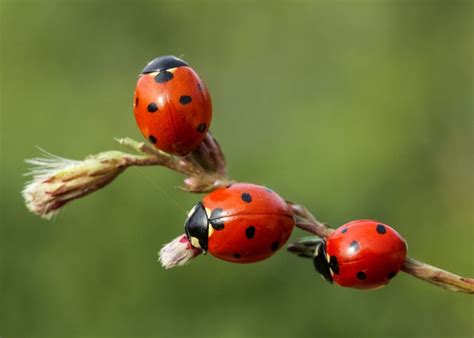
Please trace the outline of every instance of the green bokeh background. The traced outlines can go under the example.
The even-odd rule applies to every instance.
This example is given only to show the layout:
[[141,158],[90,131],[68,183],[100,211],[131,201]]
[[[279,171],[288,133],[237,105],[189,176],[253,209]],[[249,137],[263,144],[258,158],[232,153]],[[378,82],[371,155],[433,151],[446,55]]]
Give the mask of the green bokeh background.
[[[132,114],[132,96],[138,72],[154,56],[173,54],[185,58],[199,73],[210,89],[214,105],[213,132],[223,146],[233,178],[268,185],[286,198],[306,205],[322,220],[336,226],[353,219],[372,218],[391,224],[407,239],[411,256],[464,275],[474,275],[473,252],[473,59],[473,2],[433,1],[206,2],[110,1],[1,1],[1,132],[0,337],[97,337],[473,337],[474,302],[471,296],[451,293],[402,274],[388,287],[370,293],[330,286],[315,274],[311,262],[282,252],[266,261],[251,265],[237,265],[202,256],[184,268],[166,272],[156,261],[158,248],[181,232],[185,213],[200,197],[179,191],[180,175],[161,168],[132,168],[105,189],[67,206],[54,221],[45,221],[26,211],[20,194],[27,169],[22,159],[38,156],[35,144],[59,155],[77,159],[104,150],[120,148],[112,138],[126,136],[142,140]],[[296,230],[292,238],[306,235]]]

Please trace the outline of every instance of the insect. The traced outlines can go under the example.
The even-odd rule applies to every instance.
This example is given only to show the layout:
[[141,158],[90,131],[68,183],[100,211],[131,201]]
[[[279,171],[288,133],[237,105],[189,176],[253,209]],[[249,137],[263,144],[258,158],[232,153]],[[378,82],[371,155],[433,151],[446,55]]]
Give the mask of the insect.
[[394,229],[387,225],[373,220],[357,220],[348,223],[338,228],[325,240],[318,244],[313,261],[315,268],[327,280],[342,286],[363,289],[372,289],[386,285],[400,270],[406,258],[407,248],[405,241]]
[[280,196],[268,188],[248,183],[235,183],[226,188],[220,188],[209,194],[191,210],[185,223],[185,232],[192,246],[223,260],[239,263],[249,263],[263,260],[271,256],[286,243],[295,225],[293,214],[292,210]]
[[196,72],[184,61],[173,56],[162,56],[153,60],[142,70],[137,83],[134,98],[134,115],[137,123],[142,133],[155,147],[168,153],[183,156],[195,149],[205,138],[212,118],[212,105],[210,95],[207,88]]

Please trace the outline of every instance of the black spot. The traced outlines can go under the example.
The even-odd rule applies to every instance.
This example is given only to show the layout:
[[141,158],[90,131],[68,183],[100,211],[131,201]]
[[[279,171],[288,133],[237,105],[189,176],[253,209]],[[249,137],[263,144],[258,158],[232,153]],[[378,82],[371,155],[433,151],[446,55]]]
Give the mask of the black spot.
[[150,103],[149,105],[148,103],[147,110],[148,112],[152,113],[157,111],[158,109],[157,105],[155,104],[157,103]]
[[156,144],[157,140],[155,136],[151,135],[150,134],[148,138],[151,143]]
[[206,130],[207,126],[205,123],[202,123],[198,125],[196,130],[200,133],[202,133]]
[[217,208],[212,211],[210,216],[209,221],[210,222],[212,227],[216,230],[220,230],[224,229],[224,223],[222,219],[223,215],[223,211],[221,208]]
[[210,221],[210,223],[213,228],[213,229],[218,230],[223,230],[225,225],[223,221],[219,220],[214,220]]
[[331,256],[329,262],[329,267],[335,274],[339,274],[339,270],[338,261],[336,256]]
[[397,272],[393,271],[389,273],[388,273],[387,277],[390,279],[394,278],[397,274]]
[[237,259],[241,258],[241,255],[239,253],[235,253],[234,252],[233,257]]
[[198,82],[197,87],[200,92],[202,92],[202,87],[200,83],[199,84]]
[[359,250],[360,246],[359,248],[359,243],[355,240],[350,243],[349,248],[350,253],[355,253]]
[[182,96],[181,96],[179,100],[182,105],[185,105],[191,103],[192,99],[191,96],[188,96],[184,95]]
[[172,73],[168,71],[164,70],[165,71],[160,71],[154,78],[156,82],[160,83],[164,83],[169,81],[173,79],[173,73]]
[[138,107],[139,100],[138,95],[135,99],[135,107]]
[[223,213],[223,209],[219,208],[217,208],[212,211],[209,219],[212,220],[216,220],[214,219],[220,218],[224,216]]
[[278,250],[279,246],[279,242],[277,241],[276,241],[272,243],[271,246],[271,250],[272,252],[276,252]]
[[386,227],[384,225],[380,224],[378,224],[376,228],[377,233],[381,234],[385,234],[386,232]]
[[348,229],[349,228],[343,228],[341,231],[341,233],[346,233]]
[[226,188],[227,189],[231,187],[232,187],[232,183],[231,183],[227,185]]
[[366,278],[366,274],[363,272],[357,272],[356,277],[360,280],[365,280]]
[[241,198],[244,202],[249,203],[252,201],[252,198],[250,194],[248,193],[243,193],[241,196]]
[[245,232],[246,236],[248,239],[252,239],[255,235],[255,228],[254,226],[250,226],[246,228]]

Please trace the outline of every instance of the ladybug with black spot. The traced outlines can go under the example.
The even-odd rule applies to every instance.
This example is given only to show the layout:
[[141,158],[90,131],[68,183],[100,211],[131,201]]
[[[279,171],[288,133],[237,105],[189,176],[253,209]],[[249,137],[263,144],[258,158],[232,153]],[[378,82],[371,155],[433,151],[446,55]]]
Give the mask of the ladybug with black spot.
[[209,194],[191,210],[185,223],[185,231],[188,239],[192,246],[223,260],[239,263],[251,263],[266,259],[271,256],[286,243],[295,225],[294,215],[291,209],[280,196],[268,188],[248,183],[237,183],[225,188],[220,188]]
[[184,61],[174,56],[162,56],[153,60],[142,70],[137,83],[134,98],[134,116],[143,135],[159,149],[168,153],[184,156],[196,148],[204,139],[209,128],[212,116],[212,105],[210,95],[204,83],[196,72]]
[[386,285],[399,272],[403,265],[407,254],[407,246],[405,241],[394,229],[387,225],[373,220],[356,220],[343,225],[336,230],[316,247],[313,263],[317,271],[327,280],[342,286],[363,289],[373,289]]

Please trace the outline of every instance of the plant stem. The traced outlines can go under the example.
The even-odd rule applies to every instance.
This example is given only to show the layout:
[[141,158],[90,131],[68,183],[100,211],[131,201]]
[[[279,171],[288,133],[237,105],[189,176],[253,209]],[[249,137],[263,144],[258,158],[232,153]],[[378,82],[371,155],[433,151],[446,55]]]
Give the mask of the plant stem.
[[291,202],[287,202],[292,209],[295,215],[296,222],[296,226],[300,228],[305,231],[309,232],[318,236],[319,237],[324,238],[330,235],[334,230],[327,225],[317,220],[304,206],[296,204]]
[[184,186],[181,188],[189,192],[200,193],[208,192],[227,185],[233,182],[228,176],[226,167],[226,163],[224,155],[216,139],[209,132],[206,137],[199,147],[189,154],[183,157],[171,155],[161,151],[145,143],[135,141],[129,138],[117,139],[119,143],[138,152],[149,155],[142,161],[132,161],[131,165],[158,165],[166,167],[172,170],[183,174],[188,177],[184,181]]
[[459,276],[455,274],[430,265],[409,257],[407,257],[401,270],[415,277],[440,287],[452,291],[473,294],[474,292],[474,279]]
[[209,192],[217,188],[226,186],[232,182],[227,175],[225,158],[219,145],[212,135],[208,133],[205,139],[198,148],[186,156],[182,157],[168,154],[142,142],[138,142],[129,138],[117,139],[119,143],[138,153],[134,154],[118,151],[108,151],[89,156],[80,162],[59,157],[43,151],[45,157],[25,161],[32,166],[30,174],[34,177],[25,187],[22,193],[28,209],[35,214],[48,219],[54,216],[65,205],[71,201],[83,197],[108,185],[126,169],[132,166],[163,166],[186,176],[182,189],[190,192],[199,193]]
[[[33,180],[27,184],[22,192],[28,209],[39,216],[46,218],[51,218],[66,204],[71,201],[87,195],[102,188],[111,182],[127,168],[131,166],[162,166],[185,175],[183,190],[196,193],[208,192],[227,185],[233,182],[227,174],[226,163],[222,150],[213,136],[209,132],[201,145],[187,156],[181,157],[168,154],[142,142],[138,142],[129,138],[117,139],[119,143],[139,153],[133,154],[117,151],[109,151],[90,156],[82,161],[74,161],[59,157],[45,152],[46,158],[38,158],[26,161],[33,166],[31,173]],[[451,291],[469,293],[474,293],[474,279],[462,277],[408,257],[407,256],[402,271],[427,282]],[[296,226],[321,238],[327,238],[334,230],[314,217],[305,207],[291,202],[287,202],[295,214]],[[304,257],[312,257],[312,248],[317,242],[310,239],[304,239],[289,246],[289,251]],[[185,241],[180,242],[178,237],[177,241],[172,242],[172,248],[181,247],[180,256],[172,257],[171,263],[178,265],[183,264],[198,254],[189,253]]]

